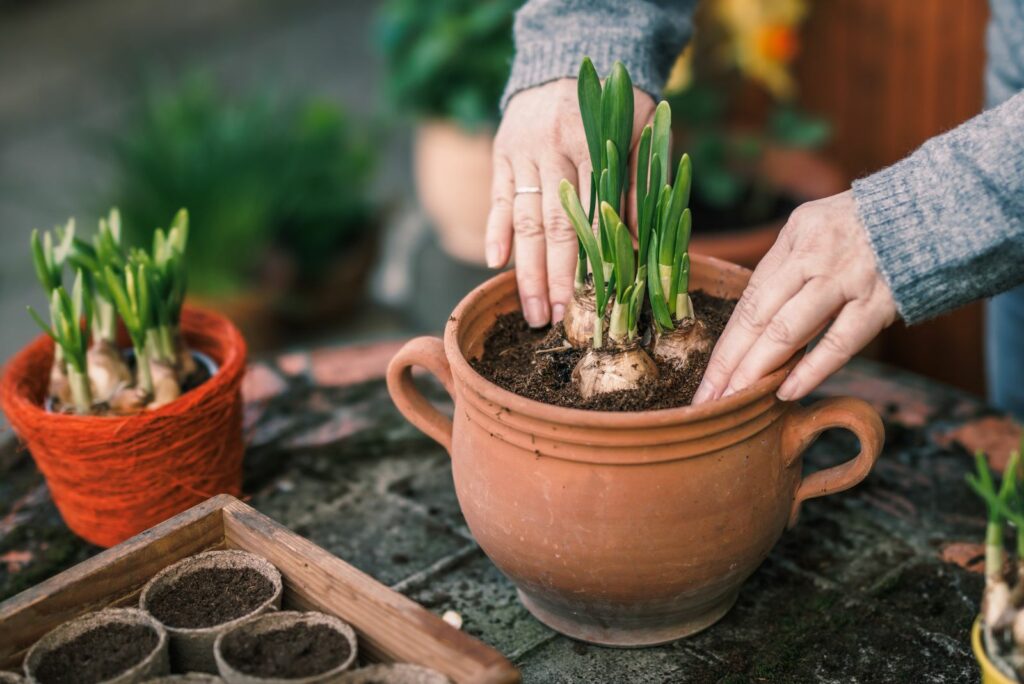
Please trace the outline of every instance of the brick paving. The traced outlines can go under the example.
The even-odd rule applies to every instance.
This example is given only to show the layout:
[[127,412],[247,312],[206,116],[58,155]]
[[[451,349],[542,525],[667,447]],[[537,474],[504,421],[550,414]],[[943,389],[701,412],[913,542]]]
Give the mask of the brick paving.
[[[404,421],[390,403],[381,375],[395,344],[299,352],[257,366],[246,385],[248,448],[245,489],[255,507],[441,615],[451,609],[463,615],[463,629],[501,650],[521,669],[525,682],[972,682],[978,679],[968,637],[982,588],[984,512],[963,483],[978,432],[1000,417],[975,400],[950,388],[870,362],[856,361],[819,391],[819,396],[851,393],[874,402],[887,422],[887,445],[876,469],[862,485],[846,493],[806,503],[798,526],[785,534],[768,559],[743,588],[737,605],[721,622],[695,637],[650,649],[618,650],[584,645],[557,634],[539,623],[518,603],[514,589],[478,549],[459,512],[446,453]],[[0,600],[98,552],[65,529],[30,458],[10,440],[0,446]],[[848,433],[828,432],[806,454],[807,469],[823,468],[855,453],[857,441]],[[450,403],[437,384],[423,377],[425,392],[441,404]]]

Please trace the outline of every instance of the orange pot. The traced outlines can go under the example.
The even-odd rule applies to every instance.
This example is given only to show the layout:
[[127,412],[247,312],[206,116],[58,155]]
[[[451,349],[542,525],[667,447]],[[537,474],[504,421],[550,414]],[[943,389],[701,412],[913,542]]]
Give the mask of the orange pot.
[[0,383],[0,405],[20,439],[24,441],[47,482],[52,498],[69,528],[84,539],[99,546],[110,547],[218,493],[240,494],[243,456],[241,382],[245,372],[246,344],[238,330],[224,316],[186,306],[182,318],[182,331],[190,348],[211,357],[219,369],[206,382],[159,409],[124,417],[53,414],[43,408],[55,344],[43,334],[12,358]]
[[[720,619],[734,603],[742,583],[759,566],[786,527],[796,521],[802,501],[851,488],[869,473],[881,450],[885,429],[871,406],[853,398],[829,399],[807,408],[777,400],[775,392],[797,359],[748,389],[707,405],[634,413],[598,412],[551,406],[513,394],[482,378],[467,361],[481,354],[485,337],[498,315],[519,309],[514,272],[505,272],[477,288],[462,301],[447,324],[443,340],[424,336],[411,341],[395,356],[388,370],[388,388],[397,407],[410,421],[449,450],[458,500],[472,533],[488,556],[517,586],[522,603],[542,622],[571,637],[605,645],[638,646],[662,643],[700,631]],[[844,426],[858,435],[862,450],[852,461],[801,478],[801,454],[823,430]],[[739,297],[750,271],[711,258],[693,257],[693,286],[720,296]],[[422,366],[437,376],[455,400],[454,422],[430,405],[411,383],[411,367]]]

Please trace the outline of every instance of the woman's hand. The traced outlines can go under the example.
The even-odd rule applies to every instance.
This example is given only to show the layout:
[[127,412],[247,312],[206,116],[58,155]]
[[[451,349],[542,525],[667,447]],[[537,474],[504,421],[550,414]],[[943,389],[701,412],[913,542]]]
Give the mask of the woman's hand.
[[796,366],[776,393],[782,401],[803,398],[896,319],[897,311],[893,295],[879,271],[866,233],[859,220],[851,191],[802,205],[795,210],[770,251],[759,264],[715,348],[693,404],[703,403],[742,390],[776,369],[829,325],[822,339]]
[[[538,327],[561,320],[566,304],[571,300],[578,251],[576,235],[561,206],[557,187],[564,177],[579,189],[584,206],[589,202],[591,165],[578,105],[576,79],[562,79],[517,93],[509,102],[494,142],[492,204],[486,231],[486,262],[492,268],[502,268],[510,259],[514,242],[517,279],[524,316],[531,326]],[[634,130],[630,153],[631,157],[644,125],[652,119],[655,107],[653,99],[644,92],[634,89]],[[629,207],[636,203],[631,189]]]

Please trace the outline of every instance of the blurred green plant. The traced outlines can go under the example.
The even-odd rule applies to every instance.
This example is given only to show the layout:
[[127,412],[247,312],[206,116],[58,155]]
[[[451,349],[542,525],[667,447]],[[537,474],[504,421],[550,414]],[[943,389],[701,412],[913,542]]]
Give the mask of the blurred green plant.
[[452,118],[465,128],[474,129],[497,120],[501,93],[508,78],[513,54],[512,30],[513,16],[522,0],[391,0],[382,7],[377,26],[377,41],[388,65],[387,90],[395,108],[422,118]]
[[250,286],[273,249],[291,257],[304,280],[317,281],[338,254],[375,227],[369,184],[375,160],[371,135],[335,104],[318,99],[287,98],[253,93],[234,98],[226,96],[210,77],[195,74],[170,90],[153,89],[123,132],[112,140],[116,180],[110,201],[121,208],[125,243],[137,246],[152,245],[154,229],[183,205],[190,207],[192,252],[188,262],[190,289],[206,296],[226,296]]

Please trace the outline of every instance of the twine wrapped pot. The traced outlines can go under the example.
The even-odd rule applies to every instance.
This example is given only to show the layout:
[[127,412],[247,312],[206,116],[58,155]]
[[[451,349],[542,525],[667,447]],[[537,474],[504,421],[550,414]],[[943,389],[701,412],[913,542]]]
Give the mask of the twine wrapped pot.
[[[214,647],[217,669],[223,679],[230,684],[317,684],[329,682],[337,682],[340,675],[350,668],[355,663],[357,655],[357,640],[354,630],[346,623],[336,617],[322,613],[309,612],[284,611],[277,613],[270,613],[250,619],[221,634],[217,639]],[[225,646],[232,638],[244,633],[257,634],[286,629],[301,624],[312,626],[317,625],[326,625],[341,634],[348,642],[350,649],[349,656],[338,666],[320,674],[301,678],[266,678],[246,674],[237,670],[226,661],[223,655]]]
[[161,624],[143,611],[132,608],[116,608],[90,613],[65,623],[48,633],[32,646],[25,657],[24,670],[29,682],[36,682],[35,673],[48,654],[63,645],[94,629],[113,624],[142,625],[151,629],[159,636],[156,646],[143,660],[115,677],[104,681],[103,684],[134,684],[167,674],[169,670],[168,647],[168,636]]
[[210,379],[164,407],[129,417],[83,416],[48,413],[44,408],[54,350],[53,341],[43,334],[12,358],[0,383],[0,405],[17,435],[24,441],[47,482],[52,497],[68,527],[84,539],[102,547],[110,547],[218,493],[240,494],[243,450],[240,385],[245,371],[246,343],[230,320],[211,312],[186,307],[180,324],[188,346],[211,357],[220,367]]
[[163,625],[170,637],[170,655],[174,670],[181,672],[217,673],[217,664],[214,658],[214,643],[220,634],[255,616],[280,608],[282,598],[283,584],[280,572],[270,562],[254,554],[238,550],[207,551],[190,557],[169,566],[149,580],[140,594],[140,607],[147,612],[154,597],[175,584],[182,578],[197,571],[210,568],[253,569],[268,579],[273,587],[272,595],[247,614],[221,624],[203,628],[181,628]]
[[403,663],[373,665],[348,673],[340,680],[340,684],[450,684],[450,679],[441,673],[421,666]]

